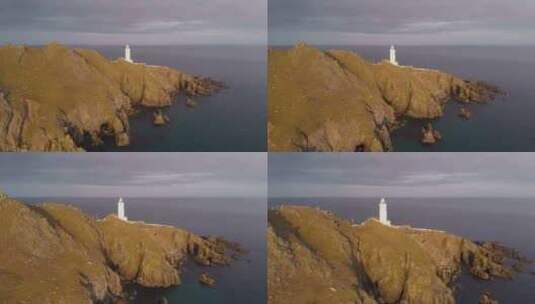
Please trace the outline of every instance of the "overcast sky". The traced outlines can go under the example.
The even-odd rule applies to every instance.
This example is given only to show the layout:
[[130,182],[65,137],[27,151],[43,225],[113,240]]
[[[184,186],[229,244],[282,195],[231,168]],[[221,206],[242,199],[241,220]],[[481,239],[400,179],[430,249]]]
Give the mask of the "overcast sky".
[[41,154],[23,153],[0,153],[0,187],[11,196],[18,197],[116,197],[120,196],[133,197],[266,197],[266,175],[267,157],[265,153],[79,153],[45,153]]
[[535,44],[535,1],[529,0],[400,0],[269,0],[269,43],[274,44],[293,44],[300,39],[313,44],[337,44],[348,45],[371,44],[381,45],[388,44]]
[[0,43],[42,44],[49,41],[55,41],[71,44],[231,44],[264,44],[266,40],[267,14],[267,0],[89,0],[0,0]]
[[302,153],[298,154],[269,154],[269,197],[478,197],[535,197],[535,153],[530,153],[378,153],[374,154],[336,153]]

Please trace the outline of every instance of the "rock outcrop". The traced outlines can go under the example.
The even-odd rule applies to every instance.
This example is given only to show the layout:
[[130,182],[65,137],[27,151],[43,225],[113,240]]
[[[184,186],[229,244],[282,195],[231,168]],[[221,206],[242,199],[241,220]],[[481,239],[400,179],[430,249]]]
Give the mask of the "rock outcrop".
[[472,112],[466,108],[464,107],[462,107],[459,111],[459,117],[463,118],[463,119],[467,120],[471,119],[472,115]]
[[425,145],[432,145],[436,143],[441,140],[442,140],[442,136],[440,132],[438,130],[434,129],[431,123],[428,123],[427,126],[423,127],[422,130],[422,134],[421,143]]
[[214,278],[210,275],[207,273],[202,273],[199,277],[199,282],[205,286],[210,287],[211,287],[215,286],[216,282],[215,278]]
[[186,102],[186,106],[190,108],[195,108],[198,104],[196,100],[195,102],[195,100],[191,98],[187,98]]
[[0,200],[0,275],[0,303],[111,303],[124,297],[123,282],[133,282],[146,287],[167,287],[181,283],[180,267],[189,258],[200,264],[210,266],[229,264],[235,251],[225,246],[226,242],[216,238],[205,238],[186,231],[169,226],[155,225],[136,222],[125,222],[112,215],[100,220],[93,219],[74,207],[58,204],[49,203],[37,206],[29,206],[15,200],[7,198]]
[[110,61],[94,50],[86,49],[73,49],[53,43],[43,47],[5,46],[0,48],[0,151],[81,151],[85,148],[99,145],[105,137],[113,137],[117,146],[129,145],[129,116],[139,107],[157,108],[171,105],[178,95],[194,96],[211,94],[220,88],[221,84],[211,80],[194,76],[166,67],[127,62],[123,60]]
[[167,124],[170,120],[168,116],[167,116],[160,110],[158,110],[153,113],[153,125],[158,126],[163,126]]
[[499,302],[498,301],[493,299],[491,293],[487,291],[488,292],[483,292],[480,297],[479,304],[499,304]]
[[476,278],[511,278],[513,272],[502,259],[503,255],[500,251],[445,232],[401,226],[386,226],[374,219],[370,219],[357,226],[328,212],[314,208],[298,206],[285,206],[268,211],[268,304],[295,303],[315,303],[319,304],[342,303],[368,304],[383,303],[418,303],[453,304],[455,300],[452,284],[463,268],[467,268]]
[[474,102],[479,103],[487,101],[500,93],[498,89],[485,83],[464,80],[440,71],[393,65],[385,61],[375,64],[369,63],[354,52],[339,50],[323,51],[301,43],[290,49],[270,49],[268,68],[268,145],[270,151],[393,151],[390,133],[399,126],[400,119],[407,117],[419,119],[437,118],[442,116],[444,105],[450,100],[456,100],[462,103]]

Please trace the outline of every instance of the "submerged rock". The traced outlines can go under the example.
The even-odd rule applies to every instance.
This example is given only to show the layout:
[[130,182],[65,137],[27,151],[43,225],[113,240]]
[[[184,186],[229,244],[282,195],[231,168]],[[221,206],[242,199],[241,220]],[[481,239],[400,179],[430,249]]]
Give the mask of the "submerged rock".
[[375,64],[367,61],[354,52],[339,50],[329,50],[325,51],[300,43],[296,47],[288,49],[270,49],[268,53],[268,146],[270,151],[391,151],[396,147],[392,146],[390,135],[402,118],[431,119],[442,117],[445,103],[451,100],[468,103],[481,103],[492,99],[501,92],[495,87],[481,82],[468,81],[437,70],[398,66],[383,62]]
[[215,278],[214,278],[207,273],[205,272],[199,276],[199,282],[203,285],[210,287],[216,286],[215,285],[216,281]]
[[233,250],[211,240],[171,226],[148,224],[137,222],[119,220],[114,214],[99,220],[89,217],[77,208],[59,204],[45,204],[37,206],[29,206],[13,199],[2,199],[0,203],[0,238],[3,248],[0,252],[0,302],[11,303],[32,303],[39,298],[41,303],[111,303],[124,298],[122,282],[132,282],[145,287],[166,287],[181,284],[181,268],[187,259],[198,261],[209,261],[205,265],[214,266],[229,263]]
[[148,65],[139,63],[131,64],[122,60],[110,61],[94,50],[68,47],[54,43],[41,47],[11,46],[0,47],[0,151],[81,151],[86,147],[98,146],[104,137],[113,137],[117,146],[129,145],[130,128],[128,118],[139,107],[159,108],[171,105],[180,93],[189,96],[208,95],[222,88],[221,84],[212,80],[191,75],[168,67]]
[[168,304],[168,301],[166,297],[162,297],[158,300],[158,304]]
[[525,265],[523,263],[519,262],[515,262],[512,266],[513,269],[517,272],[524,272],[525,270]]
[[498,304],[499,302],[497,300],[493,299],[490,292],[488,291],[484,291],[481,295],[479,300],[479,304]]
[[455,303],[453,283],[463,268],[468,268],[475,277],[510,278],[512,271],[501,258],[502,254],[499,250],[491,249],[461,237],[441,231],[400,226],[387,226],[374,219],[370,219],[358,225],[340,218],[329,212],[314,208],[298,206],[285,206],[268,211],[268,304],[282,304],[287,303],[302,304],[314,302],[318,304],[347,303],[364,304],[397,303],[428,304],[426,303],[451,304]]
[[191,108],[195,108],[198,104],[194,99],[188,97],[186,100],[186,103],[185,103],[187,107]]
[[472,112],[466,108],[465,107],[461,107],[459,111],[459,116],[464,119],[467,120],[471,119],[472,115]]

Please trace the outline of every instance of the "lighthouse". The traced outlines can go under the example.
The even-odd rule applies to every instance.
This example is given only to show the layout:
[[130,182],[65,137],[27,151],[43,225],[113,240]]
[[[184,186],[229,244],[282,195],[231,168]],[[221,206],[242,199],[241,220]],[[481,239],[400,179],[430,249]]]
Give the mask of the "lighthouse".
[[119,198],[119,200],[117,206],[118,210],[117,211],[117,215],[120,220],[127,221],[128,219],[125,215],[125,204],[123,198]]
[[394,46],[392,45],[391,44],[390,51],[390,60],[389,60],[391,64],[396,65],[396,66],[399,65],[396,59],[396,50]]
[[133,63],[133,61],[131,57],[131,49],[129,45],[126,45],[125,48],[125,55],[124,57],[125,61],[132,63]]
[[390,221],[388,220],[387,213],[387,205],[384,197],[380,200],[379,207],[379,220],[382,224],[386,225],[390,225]]

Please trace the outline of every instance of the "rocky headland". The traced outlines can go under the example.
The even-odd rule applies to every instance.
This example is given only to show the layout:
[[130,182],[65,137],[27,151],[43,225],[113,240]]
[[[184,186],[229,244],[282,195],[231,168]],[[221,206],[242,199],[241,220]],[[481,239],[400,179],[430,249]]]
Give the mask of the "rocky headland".
[[171,68],[138,63],[130,63],[121,59],[110,61],[96,51],[88,49],[70,48],[54,43],[41,47],[35,47],[8,45],[0,48],[0,151],[82,151],[86,148],[100,145],[105,137],[112,137],[118,146],[126,146],[130,143],[129,117],[140,108],[162,108],[172,105],[178,95],[194,96],[211,94],[221,88],[222,84],[209,79],[191,75]]
[[0,303],[52,303],[56,304],[85,303],[124,303],[126,295],[123,286],[133,283],[146,287],[167,287],[181,284],[181,267],[188,259],[202,266],[227,265],[242,252],[237,245],[216,237],[203,237],[175,227],[119,220],[114,214],[98,220],[85,214],[76,207],[53,203],[31,206],[10,198],[0,198],[0,280]]
[[[479,243],[442,231],[414,228],[406,226],[387,226],[374,219],[370,219],[360,224],[355,224],[320,209],[300,206],[284,206],[268,211],[268,303],[273,304],[293,303],[298,304],[312,303],[321,304],[341,303],[364,304],[408,303],[417,304],[455,304],[455,280],[464,270],[480,280],[511,279],[515,273],[508,262],[513,261],[528,263],[534,262],[519,255],[516,251],[494,242]],[[490,300],[490,294],[481,297]]]
[[370,63],[354,52],[342,50],[329,50],[325,51],[301,43],[290,49],[270,49],[268,53],[268,145],[270,151],[392,151],[391,134],[404,118],[431,119],[442,117],[446,102],[453,100],[463,103],[482,103],[490,100],[502,92],[497,88],[482,82],[465,80],[443,72],[435,70],[393,65],[385,61],[378,63]]

